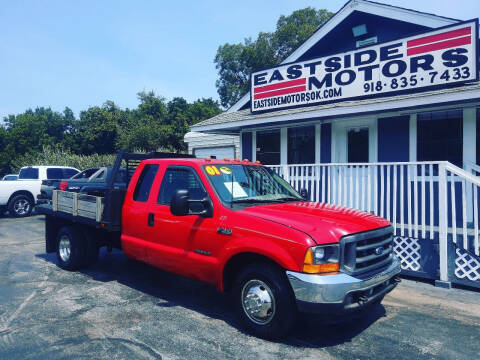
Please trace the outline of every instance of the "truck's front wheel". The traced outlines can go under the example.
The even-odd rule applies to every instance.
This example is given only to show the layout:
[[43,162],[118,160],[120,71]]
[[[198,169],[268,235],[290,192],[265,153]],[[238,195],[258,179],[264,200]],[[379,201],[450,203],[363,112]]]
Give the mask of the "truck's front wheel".
[[57,264],[62,268],[71,271],[79,269],[84,263],[86,248],[86,243],[83,234],[72,226],[65,226],[60,229],[57,235]]
[[283,271],[272,264],[258,263],[249,266],[240,273],[235,284],[232,295],[235,308],[238,317],[242,325],[250,332],[259,337],[269,339],[275,339],[285,336],[291,329],[295,321],[296,315],[296,306],[293,293]]

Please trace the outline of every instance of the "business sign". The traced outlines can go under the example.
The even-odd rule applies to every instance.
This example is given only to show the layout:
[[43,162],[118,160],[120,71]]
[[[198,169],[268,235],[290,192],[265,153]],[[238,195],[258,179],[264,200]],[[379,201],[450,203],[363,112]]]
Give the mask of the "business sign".
[[424,91],[457,83],[478,80],[477,57],[476,47],[477,43],[478,20],[477,19],[391,42],[379,44],[340,54],[286,64],[251,74],[251,112],[259,112],[362,98],[390,95],[407,91]]

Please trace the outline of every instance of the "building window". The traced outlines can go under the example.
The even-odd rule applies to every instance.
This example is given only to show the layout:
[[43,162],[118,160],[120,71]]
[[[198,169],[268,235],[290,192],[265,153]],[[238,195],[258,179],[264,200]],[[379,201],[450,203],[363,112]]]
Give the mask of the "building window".
[[347,134],[348,140],[347,150],[348,154],[348,163],[363,163],[369,161],[369,131],[368,127],[366,128],[357,128],[349,129]]
[[256,160],[260,161],[262,164],[271,165],[280,165],[280,130],[272,130],[270,131],[257,131],[256,136]]
[[288,164],[310,164],[315,163],[315,126],[305,126],[303,127],[288,128]]
[[462,110],[452,110],[448,111],[443,111],[417,114],[417,161],[448,161],[455,165],[462,167],[463,153],[463,119]]

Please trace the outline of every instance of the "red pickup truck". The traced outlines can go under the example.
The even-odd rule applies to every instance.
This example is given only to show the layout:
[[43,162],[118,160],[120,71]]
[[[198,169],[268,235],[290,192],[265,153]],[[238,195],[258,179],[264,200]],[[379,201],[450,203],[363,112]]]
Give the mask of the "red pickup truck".
[[46,251],[57,253],[58,265],[66,270],[75,270],[96,262],[100,246],[120,248],[129,257],[171,272],[204,281],[231,295],[239,321],[251,333],[264,338],[276,338],[286,335],[295,321],[297,311],[338,314],[368,309],[370,304],[380,302],[399,282],[400,265],[393,253],[393,231],[389,222],[368,213],[326,204],[306,201],[283,179],[266,167],[249,161],[183,158],[172,158],[156,154],[138,156],[121,152],[117,158],[112,174],[127,162],[127,190],[113,187],[113,179],[108,180],[111,187],[104,197],[56,191],[51,205],[42,205],[38,211],[46,215]]

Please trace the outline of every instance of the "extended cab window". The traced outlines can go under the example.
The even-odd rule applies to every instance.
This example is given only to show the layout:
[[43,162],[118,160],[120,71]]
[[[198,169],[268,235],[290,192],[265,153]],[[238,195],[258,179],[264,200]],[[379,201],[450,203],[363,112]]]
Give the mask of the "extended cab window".
[[146,165],[143,169],[140,175],[135,188],[133,196],[134,201],[146,202],[148,199],[152,185],[156,175],[159,166],[155,164]]
[[19,179],[38,179],[39,177],[39,172],[38,168],[22,168],[19,173]]
[[167,169],[164,175],[160,189],[157,202],[164,205],[170,205],[172,197],[177,190],[188,190],[189,192],[190,199],[195,200],[200,200],[208,196],[202,184],[196,175],[193,169],[184,167],[175,167]]

